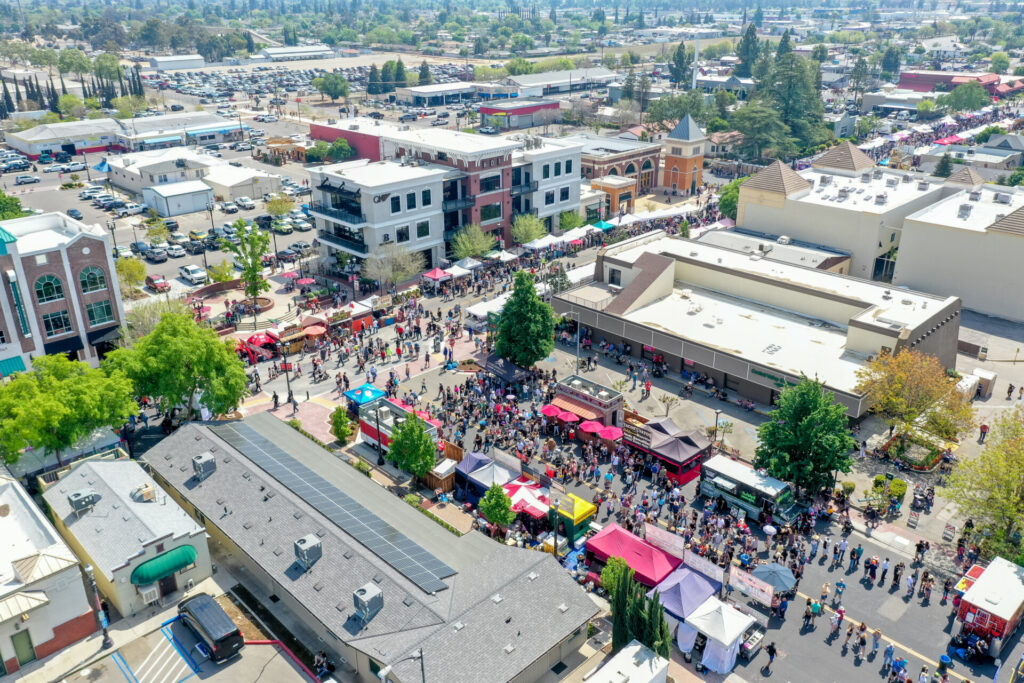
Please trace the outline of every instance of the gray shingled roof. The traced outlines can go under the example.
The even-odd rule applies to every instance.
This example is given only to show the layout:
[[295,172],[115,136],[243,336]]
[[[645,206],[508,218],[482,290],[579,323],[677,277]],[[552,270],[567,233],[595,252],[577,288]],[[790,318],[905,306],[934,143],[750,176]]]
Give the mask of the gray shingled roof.
[[[320,475],[459,572],[444,580],[450,588],[430,596],[202,425],[187,425],[149,451],[144,460],[270,575],[279,585],[276,590],[288,592],[339,638],[381,662],[393,663],[422,646],[429,680],[460,681],[509,680],[598,612],[595,605],[549,555],[505,547],[476,532],[457,538],[309,440],[296,436],[292,429],[269,414],[249,416],[245,422],[296,459],[316,468]],[[384,593],[384,608],[364,626],[353,618],[352,592],[372,580]],[[324,556],[308,572],[300,573],[294,561],[293,541],[312,532],[321,537]],[[191,457],[211,450],[216,459],[216,471],[201,482],[192,477]],[[419,680],[419,662],[400,673],[402,681]],[[497,604],[490,599],[496,592],[504,598]],[[509,642],[516,646],[509,655],[504,651]],[[556,609],[564,602],[566,612]],[[456,621],[466,628],[454,629]]]
[[976,187],[982,185],[986,182],[985,178],[972,167],[968,166],[964,166],[944,180],[946,184],[955,184],[964,185],[972,187]]
[[690,114],[686,114],[679,122],[666,138],[685,141],[695,141],[705,139],[705,135],[694,118]]
[[844,141],[829,150],[812,163],[812,167],[819,169],[830,169],[857,172],[873,168],[876,164],[871,158],[849,141]]
[[1024,235],[1024,207],[1020,207],[997,221],[988,227],[988,230],[1018,235]]
[[755,189],[788,195],[794,192],[810,188],[812,184],[802,177],[795,171],[780,161],[777,161],[756,174],[741,185],[741,188]]
[[[147,501],[132,496],[132,492],[145,484],[157,485],[136,461],[98,461],[83,462],[73,466],[70,472],[44,492],[43,496],[55,515],[61,518],[92,559],[98,569],[110,578],[115,570],[125,565],[143,551],[143,544],[165,537],[179,538],[204,533],[203,529],[183,510],[158,489],[155,500]],[[99,503],[87,511],[75,515],[68,501],[68,495],[84,489],[92,489],[100,495]]]

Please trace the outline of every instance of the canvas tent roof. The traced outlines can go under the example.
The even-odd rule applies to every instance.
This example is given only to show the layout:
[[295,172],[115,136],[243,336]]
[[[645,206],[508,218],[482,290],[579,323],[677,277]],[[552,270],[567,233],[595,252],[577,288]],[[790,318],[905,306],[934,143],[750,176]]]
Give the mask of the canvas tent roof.
[[490,458],[478,452],[470,452],[464,456],[461,462],[457,465],[456,470],[464,474],[468,474],[492,462]]
[[469,473],[468,478],[472,481],[486,488],[488,488],[494,484],[503,485],[512,479],[512,474],[506,469],[492,462],[491,462]]
[[698,573],[687,567],[681,567],[675,571],[648,593],[648,597],[652,596],[656,589],[659,593],[659,598],[667,613],[676,618],[682,620],[686,618],[710,598],[716,596],[721,589],[721,584]]
[[743,635],[746,630],[755,622],[754,618],[739,611],[711,596],[693,611],[686,619],[686,623],[703,633],[708,637],[728,647]]
[[614,556],[623,558],[634,571],[636,580],[649,587],[655,586],[667,576],[681,563],[681,559],[677,558],[630,533],[617,524],[612,523],[587,541],[587,549],[602,560]]

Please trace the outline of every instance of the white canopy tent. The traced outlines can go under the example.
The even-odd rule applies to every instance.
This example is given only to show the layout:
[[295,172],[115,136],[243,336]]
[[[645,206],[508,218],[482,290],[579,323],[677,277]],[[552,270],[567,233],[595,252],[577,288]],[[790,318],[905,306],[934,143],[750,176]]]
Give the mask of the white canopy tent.
[[698,631],[706,636],[707,640],[701,661],[706,668],[719,674],[728,674],[734,667],[743,636],[749,627],[755,623],[755,619],[712,597],[706,601],[690,614],[680,626],[677,636],[677,642],[681,650],[685,652],[692,650]]
[[455,279],[471,275],[471,271],[460,266],[456,264],[447,268],[445,271]]
[[523,246],[527,248],[536,250],[545,249],[560,242],[560,238],[557,238],[551,235],[546,235],[526,243]]
[[[483,266],[483,263],[471,257],[467,257],[458,261],[453,264],[453,267],[458,267],[471,271]],[[447,272],[453,272],[450,267]]]

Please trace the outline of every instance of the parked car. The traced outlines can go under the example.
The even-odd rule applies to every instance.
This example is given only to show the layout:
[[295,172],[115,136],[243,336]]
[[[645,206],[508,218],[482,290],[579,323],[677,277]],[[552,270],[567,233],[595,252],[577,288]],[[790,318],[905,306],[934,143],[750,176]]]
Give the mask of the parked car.
[[206,251],[206,247],[202,241],[193,240],[189,240],[182,245],[186,252],[190,254],[201,254]]
[[299,240],[289,245],[289,249],[301,255],[305,254],[312,249],[312,245],[308,242]]
[[186,254],[186,252],[182,245],[176,244],[172,244],[167,247],[166,251],[169,257],[176,258],[184,257]]
[[35,183],[39,183],[41,179],[37,176],[33,175],[22,174],[15,177],[15,185],[21,185]]
[[177,230],[180,226],[176,220],[164,219],[164,225],[168,230],[173,231]]
[[134,255],[128,247],[120,245],[113,249],[113,256],[118,259],[123,258],[130,258]]
[[298,231],[302,232],[311,231],[313,226],[308,222],[304,220],[296,220],[292,222],[293,228]]
[[226,202],[221,206],[221,210],[226,213],[236,213],[239,211],[239,207],[235,203],[231,202]]
[[169,107],[171,111],[182,111],[184,110],[184,106],[180,104],[173,104]]
[[158,293],[169,291],[171,287],[169,282],[162,275],[154,274],[146,277],[145,282],[145,286]]
[[91,199],[100,194],[104,192],[102,188],[97,186],[90,186],[85,188],[79,192],[79,199]]
[[253,149],[252,145],[247,142],[235,142],[231,148],[236,151],[248,151]]
[[68,216],[77,220],[82,220],[83,216],[82,212],[76,208],[72,208],[67,211]]
[[273,229],[275,233],[282,234],[290,234],[293,232],[293,228],[290,224],[280,221],[273,224]]
[[196,265],[189,264],[179,267],[179,274],[181,278],[193,285],[204,284],[207,280],[207,274],[203,269]]
[[173,232],[169,234],[167,239],[168,243],[178,245],[184,245],[189,241],[189,237],[183,233],[179,232]]
[[69,162],[64,165],[65,172],[77,172],[86,170],[86,164],[82,162]]
[[498,134],[498,130],[492,126],[484,126],[479,129],[479,134],[494,135]]
[[276,257],[279,261],[284,262],[294,262],[297,258],[297,253],[289,249],[284,249],[277,252]]
[[194,229],[189,232],[190,239],[197,240],[202,240],[206,239],[207,235],[207,231],[200,229]]
[[50,153],[42,153],[37,160],[40,165],[47,165],[53,163],[54,159]]
[[129,244],[130,251],[134,254],[140,255],[144,255],[148,250],[149,252],[150,246],[146,242],[142,241],[136,241]]
[[418,118],[415,114],[407,113],[399,116],[398,119],[399,122],[415,122]]
[[30,164],[25,160],[12,159],[4,163],[0,167],[5,172],[27,170],[30,168]]
[[168,261],[168,254],[166,250],[161,248],[150,248],[145,254],[145,258],[151,262],[155,263]]
[[250,198],[246,196],[242,196],[237,198],[234,203],[239,207],[246,210],[250,210],[255,208],[255,202]]
[[62,165],[53,165],[49,166],[42,171],[45,173],[61,173],[65,171],[65,167]]

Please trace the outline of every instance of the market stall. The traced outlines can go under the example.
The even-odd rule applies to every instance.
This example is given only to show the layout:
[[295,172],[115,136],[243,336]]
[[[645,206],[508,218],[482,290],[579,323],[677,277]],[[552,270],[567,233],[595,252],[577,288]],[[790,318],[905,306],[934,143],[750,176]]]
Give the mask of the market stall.
[[710,598],[717,596],[723,585],[683,565],[666,578],[648,593],[648,597],[652,597],[654,593],[658,593],[660,602],[665,609],[666,615],[678,622],[683,621]]
[[343,395],[347,402],[347,409],[350,415],[354,417],[358,417],[360,408],[365,405],[380,399],[385,396],[385,392],[372,384],[367,383],[343,393]]
[[484,265],[482,262],[471,257],[467,257],[454,263],[453,265],[471,271],[478,269]]
[[513,512],[526,514],[535,519],[542,519],[548,515],[551,505],[546,489],[537,482],[525,476],[521,476],[516,479],[507,482],[502,486],[511,501]]
[[649,453],[658,459],[669,479],[680,484],[685,484],[697,478],[700,473],[700,465],[711,454],[711,441],[698,431],[684,432],[668,416],[649,420],[638,413],[626,412],[623,425],[624,441],[627,445],[645,453]]
[[490,487],[495,484],[501,486],[513,479],[513,474],[508,470],[491,461],[469,473],[467,477],[467,485],[466,498],[468,502],[476,505]]
[[[597,509],[595,505],[569,492],[561,502],[557,509],[559,527],[558,534],[566,538],[570,546],[574,545],[581,538],[586,534],[592,521],[596,515]],[[552,509],[549,514],[554,517],[556,510]]]
[[719,674],[727,674],[734,668],[739,651],[751,628],[757,625],[756,619],[711,596],[688,615],[679,628],[677,635],[677,644],[682,652],[688,653],[696,649],[702,652],[701,663],[704,668]]
[[552,405],[578,416],[581,420],[598,422],[605,426],[622,425],[624,418],[624,398],[620,392],[577,375],[570,375],[556,383],[555,394]]
[[455,485],[455,474],[458,463],[454,460],[446,458],[442,458],[433,469],[424,476],[423,480],[426,485],[437,493],[444,493],[452,491]]
[[[358,412],[359,416],[360,428],[364,441],[376,448],[378,441],[386,451],[390,447],[391,437],[397,427],[414,412],[411,408],[391,399],[382,397],[360,406]],[[431,420],[424,420],[425,431],[436,442],[438,435],[436,422]]]
[[458,491],[465,496],[467,488],[469,484],[468,476],[474,471],[492,462],[492,460],[480,452],[471,452],[463,455],[462,459],[456,467],[455,474],[455,483]]
[[453,279],[453,276],[448,272],[436,267],[433,269],[426,272],[421,276],[421,280],[425,286],[431,289],[435,288],[441,283]]
[[967,646],[974,647],[980,638],[988,644],[987,652],[994,657],[999,656],[1010,635],[1014,633],[1019,625],[1024,608],[1024,568],[997,556],[966,590],[960,602],[957,618],[962,624],[961,633]]
[[634,578],[640,583],[648,587],[655,587],[680,565],[681,559],[673,556],[667,552],[650,544],[613,522],[586,541],[587,561],[589,568],[588,579],[599,586],[601,569],[610,557],[621,557],[634,571]]

